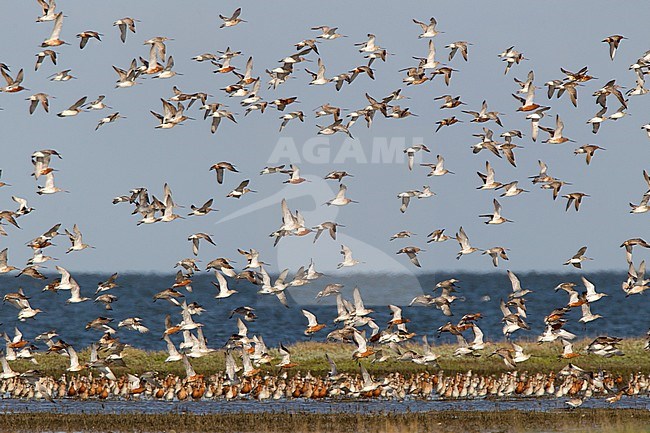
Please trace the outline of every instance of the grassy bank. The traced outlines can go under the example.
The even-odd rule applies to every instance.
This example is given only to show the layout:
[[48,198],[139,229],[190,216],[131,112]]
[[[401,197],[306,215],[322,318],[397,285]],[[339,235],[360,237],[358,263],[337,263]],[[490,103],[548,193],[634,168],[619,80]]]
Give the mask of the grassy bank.
[[[330,367],[325,358],[325,352],[336,362],[339,371],[358,372],[358,366],[351,356],[355,346],[349,344],[310,342],[304,342],[291,346],[292,360],[300,365],[291,371],[310,371],[314,374],[326,374]],[[603,369],[614,373],[623,374],[638,372],[650,373],[650,352],[643,350],[644,339],[627,339],[622,342],[620,346],[626,356],[607,358],[584,353],[570,361],[586,370],[596,370]],[[440,355],[439,362],[441,368],[448,373],[472,371],[484,374],[499,373],[509,370],[498,356],[488,356],[498,347],[509,347],[508,343],[491,344],[483,351],[481,357],[453,357],[456,345],[442,345],[433,347],[433,352]],[[128,368],[114,367],[115,374],[130,373],[137,374],[147,371],[184,375],[184,370],[181,362],[164,363],[167,356],[166,352],[150,352],[127,348],[123,356]],[[556,371],[567,365],[569,361],[558,357],[561,352],[561,343],[548,343],[541,345],[534,342],[520,342],[526,353],[531,353],[531,359],[519,365],[521,371],[538,372]],[[428,370],[437,371],[433,366],[419,366],[411,362],[392,361],[370,364],[370,361],[364,361],[372,374],[382,374],[394,371],[406,373]],[[68,365],[68,358],[60,355],[52,354],[39,354],[35,356],[39,363],[38,368],[44,374],[57,376],[63,373]],[[224,370],[224,356],[221,350],[198,359],[193,359],[192,363],[196,371],[203,374],[209,374]],[[31,363],[24,360],[10,363],[15,370],[22,371],[36,367]],[[577,352],[588,344],[588,340],[575,342],[574,347]],[[82,350],[79,356],[82,364],[88,360],[89,350]],[[407,345],[403,348],[421,351],[421,347],[416,344]],[[266,366],[266,371],[275,372],[276,368]],[[279,359],[276,349],[271,349],[271,353]]]
[[215,414],[199,415],[177,414],[126,414],[122,415],[102,414],[88,414],[80,415],[48,413],[28,414],[0,414],[0,425],[3,431],[21,432],[68,431],[112,431],[177,432],[283,432],[287,431],[316,433],[361,432],[383,433],[440,432],[549,432],[553,431],[590,432],[650,432],[650,412],[630,409],[587,409],[574,411],[540,412],[501,411],[497,412],[467,412],[451,411],[412,413],[364,414],[304,414],[300,413],[248,414]]

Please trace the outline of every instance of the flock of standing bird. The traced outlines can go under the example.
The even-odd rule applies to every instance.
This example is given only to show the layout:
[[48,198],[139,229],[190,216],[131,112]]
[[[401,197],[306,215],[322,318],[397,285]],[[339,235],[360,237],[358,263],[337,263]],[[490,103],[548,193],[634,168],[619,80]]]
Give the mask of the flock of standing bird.
[[[117,377],[111,369],[128,366],[118,334],[128,331],[146,333],[148,324],[163,317],[126,317],[118,321],[102,316],[86,324],[86,329],[101,331],[102,337],[92,345],[89,362],[81,362],[71,342],[67,342],[52,329],[27,340],[16,326],[13,337],[5,333],[6,347],[2,357],[1,389],[8,395],[53,399],[64,397],[120,397],[140,395],[169,400],[175,399],[252,396],[258,399],[292,397],[366,397],[403,398],[407,396],[460,398],[493,395],[570,395],[569,405],[576,406],[593,394],[607,394],[613,400],[650,391],[649,378],[639,374],[625,383],[604,372],[587,372],[572,364],[559,373],[533,375],[515,372],[497,376],[422,374],[409,377],[396,373],[376,382],[360,360],[371,359],[373,363],[390,359],[438,368],[438,356],[425,338],[420,352],[403,347],[416,336],[406,328],[410,320],[399,305],[388,305],[393,317],[383,329],[374,321],[357,287],[348,300],[341,284],[327,284],[316,298],[336,297],[338,315],[333,321],[335,329],[326,334],[327,323],[304,308],[305,336],[352,344],[349,355],[360,362],[361,376],[338,373],[334,362],[327,356],[332,369],[326,378],[297,374],[288,377],[286,370],[300,368],[285,345],[279,347],[280,360],[273,358],[261,335],[249,336],[246,324],[258,318],[253,307],[240,305],[229,313],[237,328],[222,347],[227,371],[208,377],[195,373],[190,360],[215,352],[195,318],[208,308],[190,300],[200,244],[216,244],[209,233],[199,232],[188,235],[194,257],[178,260],[178,272],[168,288],[153,294],[153,301],[168,301],[175,310],[164,318],[168,362],[182,362],[187,376],[161,378],[155,372]],[[553,145],[574,141],[563,135],[564,121],[556,114],[552,127],[545,118],[550,107],[536,98],[535,74],[530,70],[523,81],[515,77],[512,96],[521,104],[516,111],[530,121],[531,131],[505,130],[498,111],[488,111],[487,100],[475,111],[462,109],[461,97],[447,94],[433,98],[443,102],[439,109],[456,113],[436,122],[436,131],[464,122],[484,125],[471,152],[506,161],[516,168],[516,142],[528,134],[535,143],[540,130],[549,135],[541,142]],[[362,64],[337,75],[329,75],[318,49],[343,36],[337,27],[313,26],[313,38],[302,40],[276,66],[266,69],[268,91],[278,91],[289,78],[308,81],[312,86],[331,85],[339,91],[360,79],[376,80],[378,63],[390,61],[390,52],[378,45],[374,33],[357,45]],[[465,314],[457,323],[447,322],[437,333],[450,332],[459,342],[453,356],[499,356],[512,371],[531,357],[511,337],[529,329],[525,297],[530,292],[513,272],[506,271],[513,290],[500,303],[505,341],[487,354],[488,344],[479,326],[483,313]],[[566,314],[575,308],[581,311],[579,322],[586,324],[603,318],[591,312],[607,296],[583,275],[581,284],[567,281],[554,288],[568,293],[567,303],[560,299],[543,319],[547,329],[536,338],[539,343],[562,342],[560,357],[570,360],[585,353],[606,357],[623,356],[617,337],[599,336],[580,351],[573,350],[575,334],[566,329]],[[191,59],[206,64],[230,83],[220,90],[239,101],[244,115],[276,109],[280,115],[280,131],[310,116],[297,108],[298,96],[265,99],[261,81],[249,56],[242,71],[238,65],[242,53],[228,47],[222,51],[197,55]],[[228,257],[210,260],[204,270],[214,272],[217,301],[238,296],[232,285],[241,278],[257,286],[259,294],[287,307],[286,314],[296,314],[288,301],[287,290],[315,282],[322,276],[312,260],[290,277],[288,268],[272,279],[259,252],[254,248],[237,250],[247,263],[237,271]],[[316,118],[331,119],[316,132],[323,135],[344,134],[351,136],[361,118],[370,129],[376,117],[402,119],[415,114],[397,104],[407,98],[401,88],[382,98],[368,95],[360,108],[350,112],[326,102],[315,111]],[[151,111],[158,129],[170,129],[193,119],[187,114],[194,105],[216,134],[223,118],[235,123],[240,115],[205,92],[186,93],[174,86],[171,97],[161,98],[162,113]],[[138,225],[172,222],[178,219],[204,217],[214,210],[212,197],[181,216],[169,185],[165,183],[161,200],[144,187],[113,198],[113,205],[131,204]],[[76,224],[62,232],[59,223],[27,243],[34,255],[23,268],[10,265],[7,247],[0,254],[0,272],[42,280],[48,279],[41,269],[56,257],[45,255],[57,236],[67,235],[71,244],[66,253],[78,254],[89,247]],[[587,121],[595,135],[604,121],[617,121],[627,115],[627,97],[647,94],[643,79],[650,68],[650,50],[630,66],[637,85],[623,94],[615,79],[593,92],[598,112]],[[135,59],[125,67],[112,66],[117,75],[116,88],[123,89],[142,83],[143,78],[172,79],[177,73],[166,43],[172,38],[157,36],[147,39],[148,57]],[[441,62],[436,51],[437,21],[432,18],[424,21],[414,20],[414,37],[428,40],[428,49],[405,69],[402,82],[406,89],[426,84],[440,74],[449,87],[457,70]],[[69,291],[68,305],[95,300],[109,312],[120,294],[118,273],[98,285],[93,298],[63,266],[56,266],[60,277],[46,283],[43,292]],[[274,244],[291,241],[291,237],[313,236],[314,244],[325,231],[334,241],[344,226],[332,220],[309,226],[302,215],[283,199],[280,204],[281,226],[270,234]],[[37,0],[43,10],[37,21],[53,28],[41,45],[43,50],[36,54],[36,73],[47,61],[57,65],[58,49],[73,50],[61,39],[65,15],[56,9],[55,0]],[[515,181],[499,182],[490,159],[485,161],[485,173],[478,172],[480,190],[502,191],[485,217],[487,226],[509,223],[502,203],[527,192]],[[8,362],[23,359],[34,361],[35,345],[44,345],[51,354],[69,357],[68,377],[57,379],[41,375],[36,369],[16,373]],[[33,178],[46,180],[36,191],[39,195],[69,192],[55,186],[56,165],[64,157],[53,148],[32,152]],[[579,210],[588,193],[566,189],[571,183],[552,176],[546,164],[539,160],[540,173],[530,177],[533,184],[552,192],[552,199],[566,198],[566,209]],[[635,266],[633,250],[650,247],[641,237],[623,241],[629,269],[621,288],[628,297],[643,294],[649,287],[643,260]],[[508,258],[508,247],[474,248],[463,226],[451,237],[441,228],[432,229],[427,244],[456,240],[460,246],[457,259],[478,251],[490,257],[495,268]],[[586,67],[574,72],[560,67],[563,76],[545,83],[548,101],[567,95],[577,108],[579,90],[593,78]],[[417,295],[410,304],[438,308],[444,317],[453,317],[452,306],[461,283],[454,278],[435,283],[434,294]],[[80,51],[102,43],[102,38],[134,38],[138,19],[127,17],[114,21],[115,35],[89,30],[78,33]],[[11,196],[19,208],[0,212],[1,234],[11,239],[11,231],[19,229],[19,221],[34,211],[23,197]],[[16,307],[18,321],[39,320],[40,309],[30,306],[31,295],[21,289],[4,295],[4,302]],[[85,95],[56,115],[63,118],[109,109],[105,94],[89,102]],[[9,95],[23,92],[24,69],[0,63],[0,71],[7,83],[0,90]],[[353,175],[345,171],[331,171],[324,178],[340,183],[337,195],[323,205],[343,207],[355,203],[342,180]],[[459,68],[471,58],[471,42],[457,41],[445,45],[447,63]],[[288,175],[283,184],[296,185],[305,182],[296,163],[261,168],[260,175]],[[505,64],[505,74],[519,73],[524,55],[512,46],[497,55]],[[432,198],[435,194],[427,185],[397,194],[403,214],[413,199]],[[220,161],[212,164],[218,186],[239,172],[235,162]],[[51,95],[36,92],[27,98],[30,115],[40,108],[49,113]],[[416,169],[415,158],[432,152],[424,143],[406,147],[407,171]],[[441,154],[434,161],[421,163],[432,177],[451,175]],[[648,188],[637,205],[630,204],[632,214],[650,211],[650,175],[642,172]],[[361,264],[348,246],[341,244],[339,269]],[[239,8],[230,15],[220,15],[222,30],[246,23]],[[236,200],[256,191],[249,187],[256,182],[246,179],[225,195]],[[419,256],[423,248],[403,245],[396,254],[404,254],[415,267],[421,267]],[[563,264],[580,269],[588,258],[586,245]],[[575,149],[575,155],[585,155],[587,165],[603,147],[586,144]],[[611,61],[625,36],[611,35],[601,41],[608,44]],[[106,127],[125,117],[117,111],[100,118],[95,129]],[[51,75],[51,81],[68,81],[75,78],[70,68]],[[407,229],[394,234],[389,241],[404,242],[414,234]],[[317,71],[299,69],[300,62],[317,62]],[[501,142],[494,140],[493,124],[503,129]],[[281,371],[277,374],[259,368],[265,364]],[[98,377],[80,375],[87,369],[98,372]],[[650,135],[650,123],[641,127]]]

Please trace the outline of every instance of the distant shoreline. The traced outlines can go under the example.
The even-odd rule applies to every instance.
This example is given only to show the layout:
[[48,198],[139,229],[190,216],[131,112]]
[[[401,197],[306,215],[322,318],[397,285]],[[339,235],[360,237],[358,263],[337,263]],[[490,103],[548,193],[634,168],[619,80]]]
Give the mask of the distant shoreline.
[[[539,373],[557,372],[571,362],[587,371],[605,370],[612,374],[623,376],[636,373],[650,374],[650,352],[643,349],[647,338],[625,338],[619,346],[626,355],[607,358],[585,353],[582,349],[593,339],[587,338],[574,341],[574,349],[581,355],[570,359],[561,359],[562,347],[561,342],[538,344],[535,340],[517,339],[517,344],[521,345],[532,358],[517,365],[520,372]],[[488,356],[497,348],[510,347],[510,343],[503,341],[488,344],[479,356],[454,357],[453,353],[458,346],[454,344],[438,344],[433,338],[430,342],[433,352],[439,355],[439,367],[418,365],[409,361],[372,362],[372,357],[363,361],[371,375],[379,377],[394,372],[409,374],[421,372],[435,373],[442,369],[447,375],[471,371],[482,375],[499,374],[511,371],[498,356]],[[355,345],[343,343],[301,342],[287,345],[297,366],[286,371],[288,375],[311,373],[316,376],[325,376],[330,368],[325,357],[326,353],[335,361],[339,372],[359,374],[359,366],[352,356]],[[171,374],[184,377],[185,371],[181,361],[165,363],[168,354],[163,351],[149,351],[127,347],[123,357],[127,367],[112,367],[117,376],[128,373],[139,375],[145,372],[157,371],[161,376]],[[24,360],[13,361],[9,364],[19,373],[36,367],[43,376],[59,377],[63,374],[70,376],[77,374],[65,371],[69,362],[68,358],[59,354],[35,354],[38,366]],[[224,351],[220,349],[201,358],[191,359],[196,373],[205,375],[222,374],[225,369]],[[262,365],[261,374],[277,375],[279,370],[275,365],[281,360],[277,348],[269,348],[269,354],[275,358],[270,365]],[[419,341],[413,341],[401,346],[404,350],[412,349],[421,353],[422,347]],[[89,349],[79,350],[80,365],[88,361]],[[87,374],[87,370],[82,370],[81,375]]]

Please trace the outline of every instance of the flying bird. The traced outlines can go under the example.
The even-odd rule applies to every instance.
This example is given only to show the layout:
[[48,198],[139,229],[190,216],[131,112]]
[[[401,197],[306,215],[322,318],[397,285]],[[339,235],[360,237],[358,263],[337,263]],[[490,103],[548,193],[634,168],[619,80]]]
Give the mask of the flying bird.
[[126,42],[127,29],[131,31],[132,33],[136,33],[135,23],[140,21],[129,17],[126,17],[121,19],[116,20],[113,24],[113,26],[117,26],[119,28],[121,41],[124,43]]
[[239,17],[241,13],[241,8],[237,8],[230,17],[225,16],[220,14],[219,17],[223,22],[224,23],[220,25],[220,28],[229,27],[235,26],[241,22],[247,22]]
[[611,35],[613,36],[609,36],[602,40],[603,43],[608,43],[609,47],[609,54],[612,61],[613,61],[617,50],[621,41],[628,38],[621,35]]

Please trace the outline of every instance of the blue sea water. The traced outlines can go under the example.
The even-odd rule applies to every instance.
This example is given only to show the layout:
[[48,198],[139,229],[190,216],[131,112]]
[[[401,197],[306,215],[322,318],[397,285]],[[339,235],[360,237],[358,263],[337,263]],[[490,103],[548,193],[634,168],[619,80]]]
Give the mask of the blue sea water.
[[[404,306],[403,316],[411,320],[407,328],[419,336],[426,335],[434,342],[437,328],[449,321],[456,323],[464,314],[480,312],[485,316],[479,323],[487,339],[493,341],[503,340],[499,301],[506,298],[512,289],[506,273],[479,274],[393,275],[351,275],[334,279],[326,276],[304,286],[287,289],[290,308],[283,307],[274,296],[257,294],[257,287],[243,280],[229,280],[229,286],[239,292],[229,298],[221,300],[214,299],[217,289],[210,283],[216,280],[213,274],[202,273],[194,276],[192,294],[182,290],[188,303],[196,301],[207,310],[194,320],[202,323],[209,347],[220,348],[236,330],[236,318],[228,319],[231,309],[245,305],[255,308],[258,320],[248,323],[249,335],[262,334],[268,346],[310,340],[303,334],[307,321],[300,311],[303,307],[315,313],[320,323],[326,323],[327,327],[312,338],[315,342],[324,340],[327,333],[338,327],[331,321],[337,316],[335,300],[332,296],[316,303],[315,296],[328,283],[340,283],[344,285],[342,293],[345,298],[352,299],[352,289],[358,285],[367,308],[376,310],[371,315],[382,329],[390,318],[389,304]],[[120,286],[109,292],[119,297],[109,312],[101,304],[90,301],[65,305],[70,292],[42,292],[43,287],[57,275],[42,281],[24,277],[1,276],[0,283],[3,294],[23,288],[33,308],[41,308],[45,312],[25,322],[18,321],[16,308],[5,302],[0,308],[0,330],[12,336],[16,325],[30,342],[39,333],[55,329],[61,339],[77,348],[86,347],[101,337],[101,331],[84,329],[87,323],[100,316],[113,318],[112,326],[117,329],[117,323],[128,317],[140,317],[151,332],[144,334],[123,330],[117,334],[122,341],[138,348],[150,350],[165,350],[165,343],[161,339],[166,314],[171,314],[173,323],[181,322],[180,309],[166,301],[153,301],[153,294],[173,285],[174,275],[136,274],[120,274],[117,281]],[[566,316],[569,320],[564,328],[580,336],[604,335],[627,337],[644,335],[650,326],[650,296],[634,295],[626,298],[620,287],[626,276],[620,272],[589,273],[586,277],[595,284],[598,291],[610,295],[592,304],[592,311],[605,317],[585,325],[578,323],[580,310],[572,311]],[[553,310],[565,306],[569,298],[565,292],[552,290],[560,283],[571,281],[577,283],[577,290],[584,291],[579,274],[521,273],[519,277],[523,287],[534,291],[526,296],[530,331],[517,331],[512,339],[534,339],[544,331],[543,317]],[[406,307],[413,297],[424,293],[431,294],[436,282],[453,277],[459,280],[458,300],[452,304],[453,317],[447,317],[434,307]],[[109,275],[97,274],[72,274],[81,287],[81,296],[93,297],[98,282],[106,280]],[[456,343],[447,333],[436,341]]]

